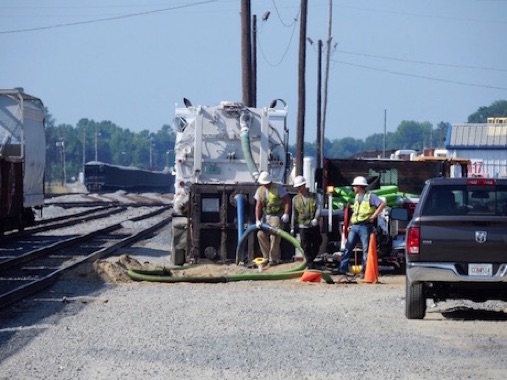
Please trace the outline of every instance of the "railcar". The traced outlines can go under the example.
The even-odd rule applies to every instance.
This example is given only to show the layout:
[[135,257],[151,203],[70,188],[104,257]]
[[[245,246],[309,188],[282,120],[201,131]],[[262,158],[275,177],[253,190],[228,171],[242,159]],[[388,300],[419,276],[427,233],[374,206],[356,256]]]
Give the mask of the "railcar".
[[113,191],[117,190],[136,191],[151,191],[164,193],[173,192],[174,186],[174,176],[168,171],[151,171],[145,170],[135,167],[128,167],[109,164],[97,161],[92,161],[85,164],[85,185],[88,191]]
[[42,209],[44,202],[44,177],[46,158],[46,144],[44,124],[45,111],[43,103],[39,98],[26,94],[22,88],[0,89],[0,234],[8,230],[21,229],[34,223],[34,209]]

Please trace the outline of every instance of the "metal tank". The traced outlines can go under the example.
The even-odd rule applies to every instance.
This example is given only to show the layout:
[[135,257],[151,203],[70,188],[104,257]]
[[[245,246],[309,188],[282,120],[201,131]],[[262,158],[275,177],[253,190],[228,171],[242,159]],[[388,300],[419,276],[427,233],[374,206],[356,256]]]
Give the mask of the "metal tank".
[[[238,238],[248,224],[254,223],[254,195],[258,186],[256,182],[260,172],[267,171],[271,174],[274,182],[286,184],[292,167],[292,162],[288,149],[287,106],[283,100],[274,101],[266,108],[250,108],[239,102],[223,101],[217,106],[194,106],[185,98],[185,107],[176,108],[175,115],[172,126],[176,134],[175,147],[175,164],[172,171],[175,176],[175,191],[173,224],[172,259],[176,265],[186,262],[197,262],[203,258],[219,262],[226,262],[235,260]],[[257,248],[255,236],[248,243],[248,256],[252,259]],[[292,258],[294,248],[281,246],[286,260]],[[244,207],[239,208],[237,204],[239,196]],[[238,209],[242,210],[242,215],[238,215]],[[283,108],[276,108],[280,103]]]

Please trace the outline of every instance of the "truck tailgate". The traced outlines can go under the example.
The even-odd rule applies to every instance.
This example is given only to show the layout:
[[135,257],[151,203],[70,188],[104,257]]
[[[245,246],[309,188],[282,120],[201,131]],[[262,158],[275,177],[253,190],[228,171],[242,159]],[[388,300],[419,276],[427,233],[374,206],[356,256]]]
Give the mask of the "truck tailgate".
[[440,217],[436,219],[429,217],[421,218],[420,235],[421,240],[419,261],[445,262],[471,262],[490,263],[507,261],[507,232],[505,219],[496,217],[479,217],[472,220],[454,216],[455,217]]

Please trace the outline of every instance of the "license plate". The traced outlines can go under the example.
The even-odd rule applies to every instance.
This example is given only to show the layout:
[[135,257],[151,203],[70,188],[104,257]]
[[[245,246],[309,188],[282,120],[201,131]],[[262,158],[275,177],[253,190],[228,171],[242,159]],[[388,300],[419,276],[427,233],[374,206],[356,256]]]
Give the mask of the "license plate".
[[493,266],[492,264],[468,264],[468,272],[469,276],[492,276],[492,272]]

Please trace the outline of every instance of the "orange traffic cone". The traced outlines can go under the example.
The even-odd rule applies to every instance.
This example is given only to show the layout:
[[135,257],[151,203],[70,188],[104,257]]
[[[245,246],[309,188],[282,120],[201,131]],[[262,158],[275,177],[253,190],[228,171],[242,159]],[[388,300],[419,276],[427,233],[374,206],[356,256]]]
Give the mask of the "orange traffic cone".
[[374,283],[378,282],[378,261],[376,245],[376,237],[373,232],[370,236],[367,261],[365,271],[364,282],[370,283]]

